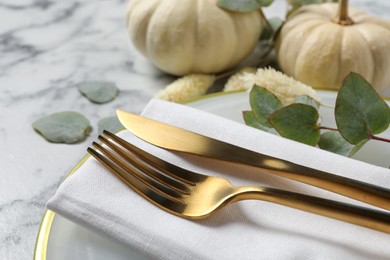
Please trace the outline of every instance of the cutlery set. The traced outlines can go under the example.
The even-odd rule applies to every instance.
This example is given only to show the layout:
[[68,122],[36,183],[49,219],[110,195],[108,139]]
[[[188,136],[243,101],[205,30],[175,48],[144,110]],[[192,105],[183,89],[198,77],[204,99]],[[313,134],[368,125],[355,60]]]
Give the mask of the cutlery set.
[[102,144],[94,142],[92,148],[88,148],[88,152],[128,186],[154,205],[174,215],[189,219],[198,219],[207,217],[227,205],[242,200],[260,200],[278,204],[351,223],[390,234],[390,190],[382,187],[299,165],[291,162],[252,151],[160,122],[118,110],[118,117],[127,130],[145,141],[166,149],[257,167],[268,173],[273,174],[320,188],[375,206],[383,209],[372,209],[298,193],[266,187],[256,186],[234,186],[226,179],[204,175],[187,170],[160,159],[105,130],[99,138]]

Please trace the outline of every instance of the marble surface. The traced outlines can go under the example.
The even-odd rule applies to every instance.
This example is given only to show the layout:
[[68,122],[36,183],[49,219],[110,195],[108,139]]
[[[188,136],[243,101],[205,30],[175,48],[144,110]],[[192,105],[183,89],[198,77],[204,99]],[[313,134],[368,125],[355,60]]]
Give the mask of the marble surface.
[[[114,115],[115,108],[122,108],[131,112],[139,113],[156,92],[172,81],[171,77],[155,69],[147,60],[140,56],[130,44],[125,25],[124,15],[127,1],[121,0],[0,0],[0,185],[0,259],[32,259],[35,242],[41,220],[45,210],[45,203],[54,193],[59,184],[76,163],[86,154],[86,149],[97,136],[97,121],[104,117]],[[89,118],[94,129],[86,141],[75,145],[54,144],[46,142],[43,138],[34,132],[31,125],[36,119],[51,113],[66,110],[79,111]],[[93,104],[80,95],[75,85],[84,80],[107,80],[115,82],[120,87],[120,95],[115,101],[102,105]],[[352,0],[351,5],[363,8],[373,14],[388,18],[390,10],[390,1]],[[266,10],[268,16],[283,16],[285,12],[285,1],[277,0],[274,4]]]

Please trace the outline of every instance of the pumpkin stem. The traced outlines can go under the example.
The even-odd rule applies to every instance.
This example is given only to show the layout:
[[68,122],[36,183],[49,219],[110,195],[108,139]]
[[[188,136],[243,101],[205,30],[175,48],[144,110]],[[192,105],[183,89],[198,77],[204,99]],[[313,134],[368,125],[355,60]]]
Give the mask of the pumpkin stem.
[[352,19],[349,17],[348,12],[348,0],[339,0],[339,6],[338,15],[335,20],[338,24],[346,26],[348,25],[352,25],[353,23]]

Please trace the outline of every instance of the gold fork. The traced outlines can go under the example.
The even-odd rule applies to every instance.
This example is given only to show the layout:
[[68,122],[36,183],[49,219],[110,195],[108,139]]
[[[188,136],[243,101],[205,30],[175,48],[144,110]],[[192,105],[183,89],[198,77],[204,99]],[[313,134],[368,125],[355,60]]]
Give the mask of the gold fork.
[[252,199],[266,201],[313,213],[384,232],[390,233],[390,213],[311,196],[267,187],[253,186],[249,187],[245,186],[240,187],[234,186],[227,180],[222,178],[207,176],[181,168],[158,158],[140,149],[111,133],[104,130],[104,134],[111,139],[99,135],[99,140],[109,148],[106,148],[96,142],[92,143],[96,150],[88,147],[88,152],[98,160],[127,185],[146,199],[158,207],[174,215],[190,219],[198,219],[207,217],[227,205],[238,201]]

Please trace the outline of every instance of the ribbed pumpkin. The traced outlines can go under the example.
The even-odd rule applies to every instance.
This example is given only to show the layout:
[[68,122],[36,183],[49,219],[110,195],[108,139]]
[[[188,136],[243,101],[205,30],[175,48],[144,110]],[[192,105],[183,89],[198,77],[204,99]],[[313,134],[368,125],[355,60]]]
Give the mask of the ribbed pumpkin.
[[255,47],[264,24],[263,16],[260,10],[247,13],[238,13],[225,10],[217,6],[217,0],[130,0],[127,12],[127,24],[130,37],[135,47],[154,64],[163,71],[176,75],[183,75],[191,73],[216,73],[232,67],[241,61],[252,52]]
[[277,59],[282,70],[287,74],[292,76],[298,80],[315,87],[336,88],[340,87],[344,78],[351,72],[359,73],[364,77],[379,91],[390,86],[390,22],[372,17],[361,11],[352,8],[349,17],[348,12],[348,1],[342,0],[339,5],[330,3],[306,6],[299,9],[288,18],[281,31],[277,40]]

